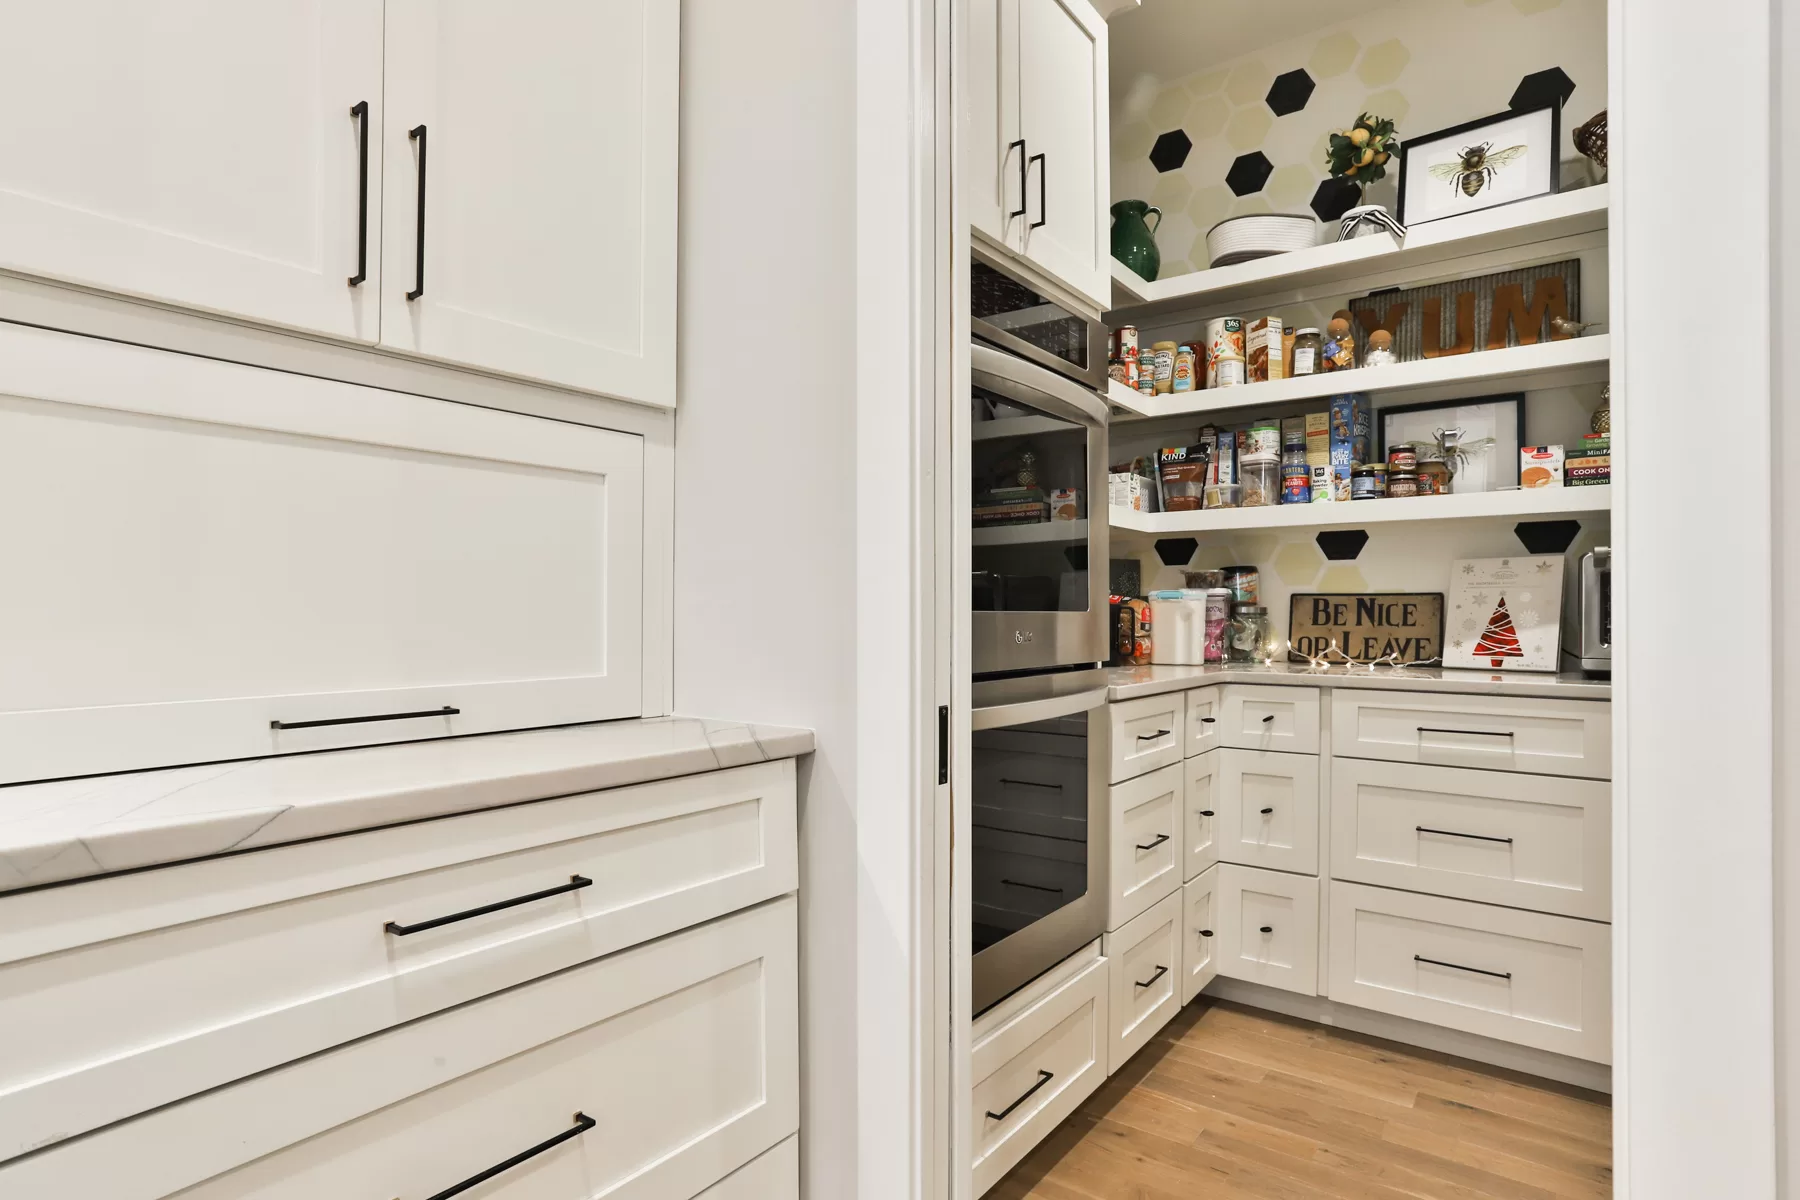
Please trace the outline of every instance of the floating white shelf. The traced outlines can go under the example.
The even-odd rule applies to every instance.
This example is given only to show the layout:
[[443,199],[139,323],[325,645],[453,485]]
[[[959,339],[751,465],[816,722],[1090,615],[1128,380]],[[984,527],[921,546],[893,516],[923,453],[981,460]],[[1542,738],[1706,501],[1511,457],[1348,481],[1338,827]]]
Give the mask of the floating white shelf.
[[1557,487],[1429,497],[1391,498],[1336,504],[1297,504],[1194,512],[1144,513],[1122,508],[1111,509],[1110,523],[1115,535],[1155,538],[1256,529],[1297,527],[1342,528],[1393,522],[1511,518],[1529,519],[1611,511],[1610,484],[1584,487]]
[[1017,545],[1056,542],[1084,543],[1087,536],[1087,520],[1065,521],[1052,520],[1038,523],[990,527],[977,527],[972,530],[971,544],[977,546]]
[[1609,373],[1610,335],[1600,334],[1541,344],[1505,348],[1216,389],[1142,396],[1113,381],[1108,399],[1134,415],[1157,418],[1258,407],[1266,409],[1294,402],[1350,392],[1383,393],[1430,390],[1442,397],[1498,390],[1522,391],[1604,381]]
[[986,421],[977,421],[972,424],[971,440],[976,442],[1009,437],[1034,436],[1055,433],[1079,433],[1082,428],[1071,422],[1047,416],[1003,417]]
[[1115,262],[1113,267],[1114,305],[1108,324],[1155,324],[1159,318],[1202,309],[1224,314],[1234,303],[1284,290],[1300,295],[1326,295],[1337,285],[1358,282],[1377,272],[1409,270],[1456,258],[1517,248],[1606,229],[1608,222],[1609,188],[1602,184],[1418,225],[1409,230],[1403,242],[1386,233],[1326,244],[1238,264],[1145,281]]

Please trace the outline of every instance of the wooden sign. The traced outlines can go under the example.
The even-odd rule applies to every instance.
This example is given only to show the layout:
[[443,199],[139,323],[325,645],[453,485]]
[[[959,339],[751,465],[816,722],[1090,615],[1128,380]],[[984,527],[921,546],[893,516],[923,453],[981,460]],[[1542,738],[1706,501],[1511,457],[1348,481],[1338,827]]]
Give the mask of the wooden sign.
[[1567,338],[1552,326],[1552,318],[1579,321],[1580,260],[1573,259],[1452,282],[1378,292],[1350,302],[1360,360],[1369,334],[1379,328],[1390,332],[1397,361],[1411,361]]
[[1440,593],[1375,593],[1319,594],[1297,593],[1290,597],[1289,662],[1303,662],[1322,659],[1332,662],[1374,663],[1378,660],[1402,664],[1426,663],[1441,659],[1444,622],[1444,596]]

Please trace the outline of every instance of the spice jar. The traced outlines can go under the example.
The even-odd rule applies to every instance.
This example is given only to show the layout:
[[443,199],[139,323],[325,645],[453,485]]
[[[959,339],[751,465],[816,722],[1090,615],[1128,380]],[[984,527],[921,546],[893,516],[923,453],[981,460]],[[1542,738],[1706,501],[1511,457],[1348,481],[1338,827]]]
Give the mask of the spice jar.
[[1418,475],[1411,471],[1401,471],[1390,468],[1388,486],[1389,496],[1395,498],[1419,496]]
[[1444,495],[1449,493],[1450,485],[1450,475],[1448,466],[1442,459],[1431,459],[1418,463],[1418,491],[1420,495]]
[[1238,663],[1251,663],[1273,659],[1272,637],[1267,608],[1261,605],[1238,604],[1232,617],[1227,641],[1228,661]]
[[1321,371],[1322,341],[1320,331],[1317,327],[1305,327],[1296,331],[1289,371],[1290,376],[1314,375]]

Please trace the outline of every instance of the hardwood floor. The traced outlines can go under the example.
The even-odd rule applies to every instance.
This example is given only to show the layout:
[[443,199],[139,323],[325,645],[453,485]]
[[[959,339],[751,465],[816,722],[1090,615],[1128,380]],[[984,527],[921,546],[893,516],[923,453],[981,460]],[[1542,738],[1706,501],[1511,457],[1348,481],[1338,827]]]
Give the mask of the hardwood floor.
[[1610,1104],[1605,1096],[1204,998],[1189,1006],[987,1195],[987,1200],[1594,1200],[1611,1197]]

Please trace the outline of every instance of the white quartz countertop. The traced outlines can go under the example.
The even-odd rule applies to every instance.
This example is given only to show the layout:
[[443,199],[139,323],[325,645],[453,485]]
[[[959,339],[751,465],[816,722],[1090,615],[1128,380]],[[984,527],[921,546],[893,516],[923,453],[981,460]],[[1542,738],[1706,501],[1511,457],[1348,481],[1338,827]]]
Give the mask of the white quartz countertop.
[[1505,673],[1423,667],[1350,668],[1342,666],[1315,668],[1300,665],[1276,664],[1269,665],[1129,666],[1109,670],[1109,699],[1115,701],[1185,690],[1225,682],[1323,687],[1352,687],[1390,690],[1600,700],[1610,700],[1610,683],[1577,674]]
[[665,716],[517,733],[482,735],[0,788],[0,892],[447,815],[809,754],[815,748],[810,730]]

